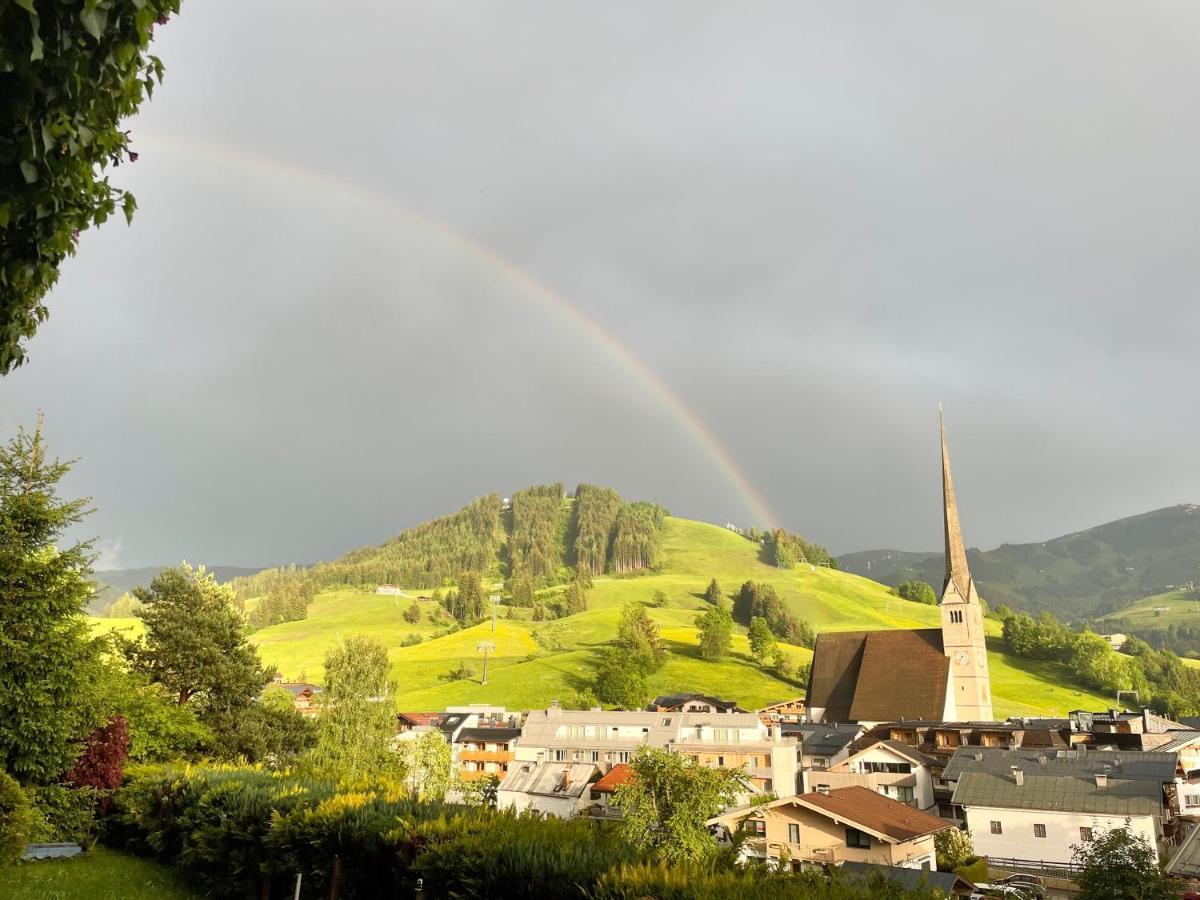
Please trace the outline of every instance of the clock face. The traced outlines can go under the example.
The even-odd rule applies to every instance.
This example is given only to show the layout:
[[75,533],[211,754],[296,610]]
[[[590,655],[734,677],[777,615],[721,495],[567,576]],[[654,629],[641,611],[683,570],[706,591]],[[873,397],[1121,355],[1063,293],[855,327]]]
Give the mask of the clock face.
[[959,650],[955,655],[955,659],[958,664],[962,665],[966,665],[968,661],[969,657],[966,651]]

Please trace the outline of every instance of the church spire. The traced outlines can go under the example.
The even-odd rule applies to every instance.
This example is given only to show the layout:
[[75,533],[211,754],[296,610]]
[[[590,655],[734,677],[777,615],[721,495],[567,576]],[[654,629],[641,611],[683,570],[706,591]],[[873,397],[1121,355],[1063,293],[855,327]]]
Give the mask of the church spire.
[[952,581],[960,597],[964,600],[969,600],[971,579],[960,524],[953,484],[947,440],[941,404],[939,402],[939,417],[941,444],[944,512],[945,556],[946,568],[943,595]]

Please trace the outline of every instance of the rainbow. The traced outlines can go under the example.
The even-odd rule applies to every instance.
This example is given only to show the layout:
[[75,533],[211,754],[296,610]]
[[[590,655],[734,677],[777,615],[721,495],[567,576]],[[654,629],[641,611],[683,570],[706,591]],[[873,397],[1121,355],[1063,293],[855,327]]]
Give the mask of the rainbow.
[[233,148],[173,136],[138,133],[138,147],[161,150],[251,173],[290,179],[405,222],[426,233],[478,263],[519,290],[518,291],[592,340],[618,365],[644,386],[705,452],[752,515],[754,524],[775,527],[779,520],[725,446],[702,419],[667,384],[612,333],[558,291],[482,243],[453,228],[333,174]]

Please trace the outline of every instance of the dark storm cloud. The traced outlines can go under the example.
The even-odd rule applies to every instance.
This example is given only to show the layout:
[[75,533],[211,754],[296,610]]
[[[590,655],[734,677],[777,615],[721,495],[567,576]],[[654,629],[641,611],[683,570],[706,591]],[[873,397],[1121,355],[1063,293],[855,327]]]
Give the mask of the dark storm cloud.
[[[71,488],[94,496],[99,511],[88,525],[122,565],[182,558],[230,564],[309,561],[373,540],[481,494],[546,479],[596,480],[700,518],[747,522],[752,512],[691,433],[585,330],[403,210],[449,225],[541,279],[618,337],[710,425],[787,525],[840,551],[876,546],[937,547],[936,403],[944,399],[969,543],[1032,540],[1200,496],[1195,408],[1200,157],[1200,14],[1191,3],[819,4],[339,4],[205,0],[159,31],[168,82],[133,127],[142,161],[117,172],[140,196],[136,224],[87,234],[51,300],[52,318],[31,346],[31,364],[4,381],[0,423],[6,434],[44,408],[54,448],[81,460]],[[278,159],[277,172],[248,162]]]

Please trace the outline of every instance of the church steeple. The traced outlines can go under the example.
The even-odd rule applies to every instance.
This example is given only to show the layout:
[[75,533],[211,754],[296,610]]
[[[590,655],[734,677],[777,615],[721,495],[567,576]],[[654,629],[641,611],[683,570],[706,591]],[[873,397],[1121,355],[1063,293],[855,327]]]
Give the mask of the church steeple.
[[944,517],[945,557],[945,577],[943,585],[943,595],[952,581],[958,593],[964,600],[970,597],[971,579],[962,535],[952,477],[946,432],[941,404],[939,404],[939,418],[941,445]]

